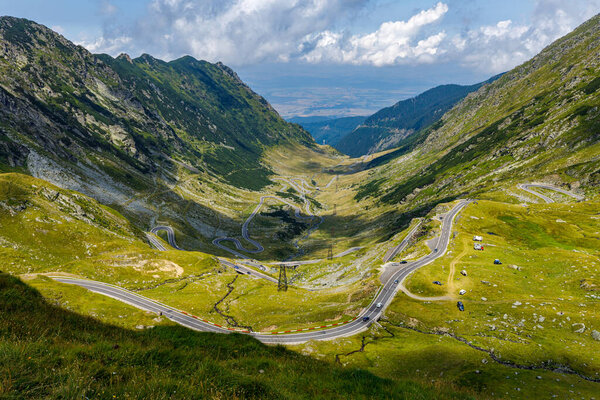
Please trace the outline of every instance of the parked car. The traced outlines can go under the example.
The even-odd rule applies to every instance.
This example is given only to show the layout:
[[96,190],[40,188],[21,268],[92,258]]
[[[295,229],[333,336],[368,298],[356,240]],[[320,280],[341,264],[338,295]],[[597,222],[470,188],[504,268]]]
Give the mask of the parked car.
[[464,311],[464,306],[462,302],[460,301],[457,302],[457,306],[459,310],[460,311]]
[[433,284],[440,285],[441,286],[443,284],[439,281],[433,281]]
[[499,265],[503,263],[498,259],[495,259],[494,261],[494,265],[495,264]]
[[459,295],[462,295],[466,294],[467,291],[463,289],[462,288],[459,292]]

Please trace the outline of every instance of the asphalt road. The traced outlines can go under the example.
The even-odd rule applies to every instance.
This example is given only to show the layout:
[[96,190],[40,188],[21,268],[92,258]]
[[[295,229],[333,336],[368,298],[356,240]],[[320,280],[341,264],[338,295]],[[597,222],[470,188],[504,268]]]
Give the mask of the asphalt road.
[[[175,234],[173,230],[170,226],[164,226],[160,225],[151,229],[151,233],[156,234],[162,230],[167,232],[167,238],[170,245],[174,248],[178,250],[184,250],[176,244],[175,238]],[[148,236],[150,240],[159,250],[164,251],[167,249],[155,239],[153,240],[149,234]]]
[[418,228],[421,225],[422,221],[419,221],[417,225],[413,228],[401,242],[401,243],[396,246],[386,253],[383,259],[383,262],[386,263],[393,259],[397,254],[404,250],[404,249],[408,244],[409,243],[411,238],[414,233]]
[[[312,340],[325,340],[354,335],[367,328],[372,322],[377,320],[393,299],[401,282],[410,274],[421,267],[444,255],[447,249],[451,235],[454,218],[470,201],[460,201],[444,218],[440,236],[434,251],[418,260],[407,263],[387,280],[372,302],[358,318],[350,322],[320,330],[307,330],[298,333],[282,334],[273,334],[253,332],[243,332],[251,335],[262,342],[276,344],[286,344],[301,343]],[[115,286],[93,281],[61,277],[52,277],[57,281],[81,286],[95,292],[109,296],[144,310],[155,312],[161,312],[166,317],[175,322],[192,329],[203,331],[226,333],[230,333],[232,329],[214,325],[168,306]],[[381,303],[381,307],[377,307],[377,303]],[[363,322],[364,317],[369,319]]]
[[554,203],[554,200],[548,197],[543,194],[531,189],[537,187],[555,191],[576,199],[577,200],[581,200],[585,199],[581,196],[574,194],[563,189],[549,184],[525,183],[527,184],[519,184],[518,187],[519,188],[542,199],[547,203]]
[[167,248],[163,245],[161,241],[157,239],[157,237],[148,233],[146,233],[146,236],[150,243],[160,251],[167,251]]

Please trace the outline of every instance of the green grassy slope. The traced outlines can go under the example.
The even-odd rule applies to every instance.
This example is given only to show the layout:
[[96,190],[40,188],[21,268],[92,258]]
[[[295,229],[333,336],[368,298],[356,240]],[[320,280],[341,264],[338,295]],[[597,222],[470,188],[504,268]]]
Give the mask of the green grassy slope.
[[0,175],[0,258],[3,270],[17,275],[31,273],[61,272],[114,283],[118,282],[141,285],[150,285],[166,280],[205,273],[216,268],[217,262],[208,254],[170,251],[162,253],[152,249],[143,233],[117,212],[79,193],[62,189],[26,175],[10,173]]
[[91,318],[78,315],[50,305],[36,291],[15,278],[0,272],[0,395],[4,398],[90,398],[109,399],[118,398],[141,399],[191,398],[246,399],[257,398],[274,399],[327,398],[336,399],[359,398],[437,399],[466,398],[452,393],[442,393],[415,383],[390,381],[357,369],[343,368],[309,358],[279,347],[268,347],[246,336],[197,333],[178,327],[157,327],[140,332],[134,332],[101,323]]
[[[600,331],[600,252],[597,245],[600,240],[599,204],[593,202],[519,205],[498,201],[480,201],[465,208],[457,218],[453,237],[447,254],[409,276],[406,285],[413,294],[424,296],[450,295],[452,300],[435,301],[413,299],[400,292],[380,320],[371,330],[354,337],[297,346],[297,350],[324,360],[339,359],[341,364],[367,369],[381,376],[393,379],[410,374],[425,381],[475,390],[477,398],[535,399],[539,398],[594,398],[600,387],[600,342],[594,338],[593,331]],[[484,251],[474,251],[473,235],[483,235]],[[408,257],[416,251],[418,244],[407,249],[400,257]],[[464,302],[465,312],[460,312],[455,304],[459,300]],[[498,266],[492,263],[497,257],[504,263]],[[434,285],[433,280],[442,281],[442,286]],[[466,294],[459,296],[459,289],[467,290]],[[464,268],[468,276],[459,274]]]

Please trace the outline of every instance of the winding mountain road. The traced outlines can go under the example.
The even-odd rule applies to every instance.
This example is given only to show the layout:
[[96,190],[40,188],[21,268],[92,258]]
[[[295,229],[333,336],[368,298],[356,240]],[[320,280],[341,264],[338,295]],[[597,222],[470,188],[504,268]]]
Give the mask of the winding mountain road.
[[[167,238],[169,243],[174,249],[179,250],[184,250],[176,244],[174,230],[169,226],[160,225],[155,227],[151,229],[151,233],[157,235],[159,231],[167,231]],[[164,251],[166,250],[162,244],[150,235],[147,235],[152,244],[156,246],[159,250]]]
[[[323,221],[323,217],[315,215],[312,211],[310,202],[304,195],[309,192],[301,186],[297,186],[294,182],[298,178],[289,180],[282,178],[276,178],[293,187],[303,195],[304,205],[304,210],[307,215],[302,215],[302,209],[294,204],[280,197],[271,195],[261,197],[258,204],[242,225],[242,237],[252,245],[256,249],[248,249],[236,238],[227,237],[217,238],[212,241],[214,245],[241,258],[251,258],[239,252],[240,251],[251,254],[256,254],[264,251],[264,247],[257,241],[251,238],[248,232],[249,224],[260,211],[266,200],[270,199],[280,201],[295,210],[295,217],[299,219],[310,220],[317,218],[319,221],[308,230],[307,234],[294,243],[294,247],[299,247],[298,242],[309,236],[312,232],[318,228]],[[227,241],[233,242],[237,250],[234,250],[221,243]],[[302,179],[298,179],[306,185],[308,184]]]
[[547,203],[554,203],[554,200],[543,194],[532,189],[536,187],[555,191],[576,199],[579,201],[584,199],[584,197],[579,195],[574,194],[561,188],[548,184],[526,183],[518,184],[517,187],[544,200]]
[[264,343],[277,344],[288,344],[301,343],[312,340],[325,340],[354,335],[368,328],[371,322],[377,320],[386,307],[390,304],[399,288],[399,286],[412,272],[444,255],[449,244],[454,218],[470,201],[461,200],[447,213],[442,226],[441,233],[437,241],[434,251],[418,260],[402,264],[402,267],[389,277],[368,307],[356,318],[347,321],[320,326],[321,330],[315,330],[319,328],[309,328],[285,332],[253,332],[220,326],[184,312],[116,286],[99,282],[81,279],[61,277],[51,277],[59,282],[77,285],[98,293],[111,297],[141,309],[163,314],[167,318],[179,324],[195,330],[224,333],[236,331],[248,334]]
[[[232,268],[237,272],[244,275],[249,275],[270,281],[274,283],[278,283],[278,280],[268,275],[242,265],[234,263],[219,257],[217,259],[221,265]],[[152,229],[151,232],[156,235],[159,231],[163,230],[167,232],[167,238],[169,245],[177,250],[183,251],[183,249],[178,246],[175,240],[175,231],[169,226],[160,225]],[[168,250],[164,246],[155,236],[147,234],[147,236],[151,243],[160,251],[164,251]]]

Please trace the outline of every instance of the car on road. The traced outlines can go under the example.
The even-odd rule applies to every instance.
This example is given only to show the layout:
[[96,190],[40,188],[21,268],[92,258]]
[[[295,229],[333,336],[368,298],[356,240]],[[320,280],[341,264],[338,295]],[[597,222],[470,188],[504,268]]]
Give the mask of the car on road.
[[398,284],[399,282],[399,281],[397,278],[394,282],[394,284]]
[[403,260],[399,263],[401,264],[405,264],[408,262],[405,260]]
[[434,252],[438,252],[438,249],[436,248],[435,247]]
[[366,316],[362,318],[363,322],[365,322],[369,321],[370,318],[367,316]]
[[463,301],[459,301],[457,302],[457,306],[459,310],[460,311],[464,311],[464,306],[462,302]]
[[440,285],[441,286],[443,284],[439,281],[433,281],[433,284]]
[[382,303],[380,302],[376,304],[377,309],[378,308],[381,308],[382,307]]

